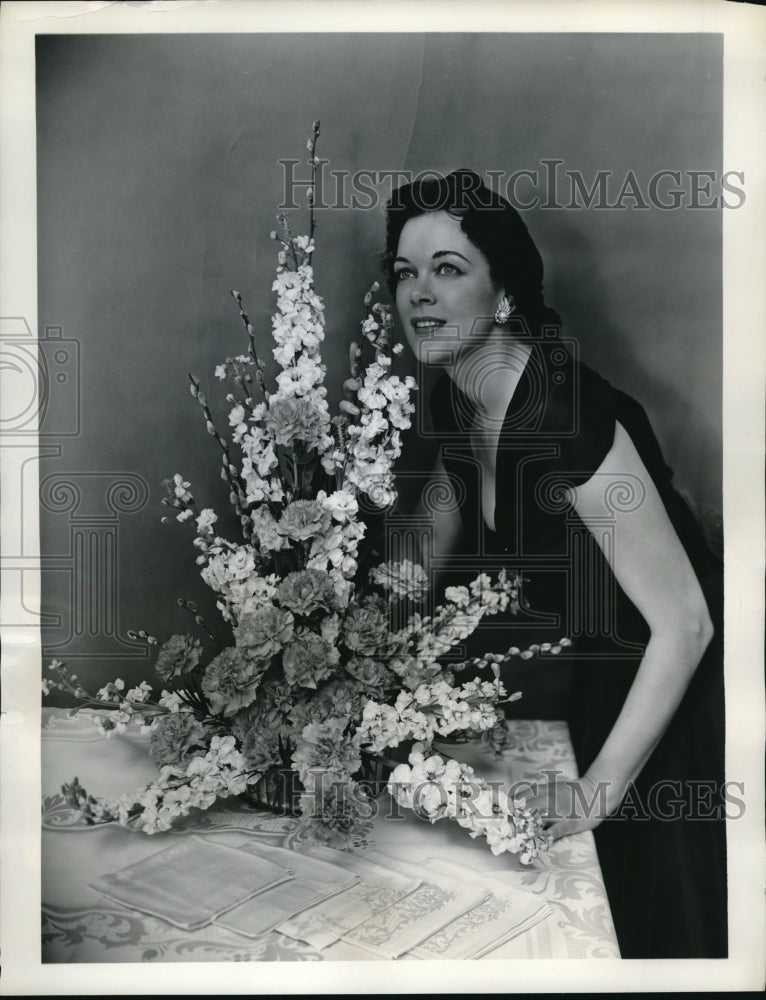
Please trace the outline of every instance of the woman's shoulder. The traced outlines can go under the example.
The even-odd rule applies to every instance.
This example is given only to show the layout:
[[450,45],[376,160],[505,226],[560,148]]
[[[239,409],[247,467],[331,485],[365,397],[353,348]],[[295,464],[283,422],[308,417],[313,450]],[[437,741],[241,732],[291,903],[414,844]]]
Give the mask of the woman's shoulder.
[[563,344],[542,347],[539,353],[540,381],[539,403],[536,430],[540,438],[555,445],[557,458],[556,464],[561,472],[567,473],[574,483],[581,483],[591,476],[602,463],[613,445],[616,425],[621,409],[621,394],[600,373],[574,356]]

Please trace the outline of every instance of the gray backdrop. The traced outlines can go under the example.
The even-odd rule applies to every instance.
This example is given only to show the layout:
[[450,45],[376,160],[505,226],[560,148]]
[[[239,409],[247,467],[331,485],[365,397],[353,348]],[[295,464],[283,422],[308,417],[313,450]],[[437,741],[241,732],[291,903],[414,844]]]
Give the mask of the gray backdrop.
[[[212,598],[196,574],[190,530],[160,524],[163,477],[182,471],[201,504],[224,505],[216,452],[188,390],[187,371],[212,388],[214,364],[246,347],[229,289],[240,290],[265,344],[268,337],[275,245],[268,239],[282,190],[281,158],[303,158],[312,119],[323,121],[319,152],[336,170],[541,170],[541,159],[556,158],[591,182],[599,170],[612,170],[619,183],[630,169],[644,185],[658,169],[722,171],[722,41],[719,36],[438,34],[300,35],[43,36],[37,38],[39,335],[48,339],[51,403],[43,431],[59,454],[41,460],[44,653],[67,660],[85,681],[100,683],[117,673],[134,683],[148,673],[143,649],[126,640],[126,629],[142,627],[164,637],[191,624],[174,602],[179,595],[195,599],[215,622]],[[721,216],[719,210],[535,210],[524,214],[546,264],[546,299],[564,318],[564,334],[578,339],[582,359],[644,403],[678,483],[699,503],[721,508]],[[361,296],[379,271],[383,210],[318,212],[317,283],[326,303],[330,396],[344,377],[348,343],[359,327]],[[417,435],[410,435],[405,468],[421,468],[428,456]],[[66,361],[66,378],[58,383],[52,374]],[[306,216],[295,212],[295,228],[302,232]]]

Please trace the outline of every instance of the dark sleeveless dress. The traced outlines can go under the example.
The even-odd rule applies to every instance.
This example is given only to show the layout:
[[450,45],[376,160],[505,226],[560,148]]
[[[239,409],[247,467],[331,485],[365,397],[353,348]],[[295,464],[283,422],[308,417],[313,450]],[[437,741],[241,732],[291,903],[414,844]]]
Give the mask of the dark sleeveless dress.
[[[434,386],[430,403],[442,460],[459,502],[463,528],[462,545],[451,564],[449,584],[506,566],[523,572],[526,607],[520,614],[487,619],[463,648],[464,656],[571,637],[573,645],[558,658],[509,663],[506,687],[511,691],[525,687],[515,671],[556,672],[568,678],[567,717],[580,774],[584,773],[601,748],[618,715],[640,663],[649,632],[646,622],[620,587],[594,538],[566,499],[564,486],[578,486],[593,476],[612,446],[616,421],[625,428],[650,475],[704,590],[716,632],[672,721],[618,811],[595,830],[596,845],[623,958],[727,957],[727,908],[724,779],[724,716],[722,618],[722,565],[707,546],[698,523],[675,487],[643,408],[574,358],[561,342],[536,340],[506,415],[497,451],[495,531],[488,530],[481,511],[481,469],[471,454],[469,436],[473,407],[445,373]],[[628,510],[642,502],[643,487],[637,476],[625,475],[623,483],[605,485],[607,506],[611,511]],[[610,546],[613,525],[607,516],[600,528]]]

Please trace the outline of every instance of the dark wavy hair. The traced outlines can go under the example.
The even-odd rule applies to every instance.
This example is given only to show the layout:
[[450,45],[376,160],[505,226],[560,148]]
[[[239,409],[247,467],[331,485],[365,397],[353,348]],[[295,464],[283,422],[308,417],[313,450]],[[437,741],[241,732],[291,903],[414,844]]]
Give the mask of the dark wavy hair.
[[460,221],[462,231],[487,259],[492,280],[512,298],[516,306],[515,318],[523,318],[532,335],[539,335],[542,325],[560,327],[561,321],[557,313],[545,306],[543,295],[543,262],[532,238],[520,215],[507,200],[486,186],[480,176],[471,170],[456,170],[445,177],[435,174],[414,181],[395,190],[386,208],[386,241],[382,267],[391,296],[395,298],[396,280],[393,265],[402,230],[410,219],[432,211],[444,211]]

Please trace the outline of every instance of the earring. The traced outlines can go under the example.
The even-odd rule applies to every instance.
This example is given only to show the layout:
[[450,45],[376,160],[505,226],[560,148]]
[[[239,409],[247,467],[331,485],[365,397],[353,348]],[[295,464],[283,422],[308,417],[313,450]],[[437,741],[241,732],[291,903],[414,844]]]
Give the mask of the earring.
[[503,295],[497,307],[494,318],[496,322],[500,325],[507,323],[516,308],[514,300],[512,296]]

